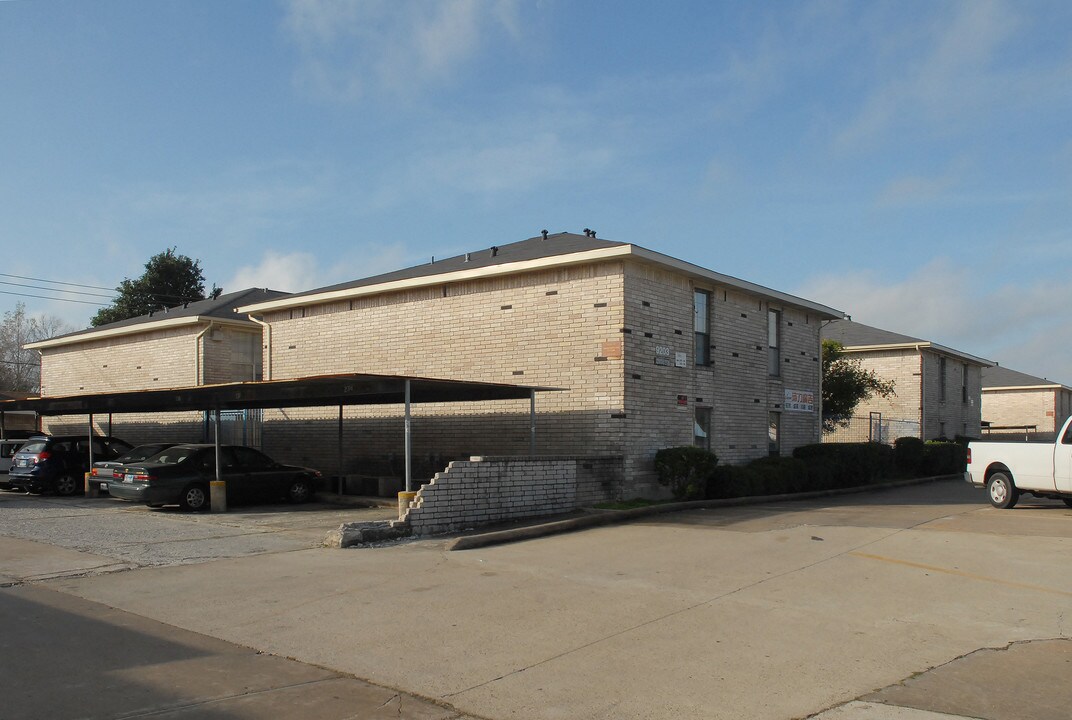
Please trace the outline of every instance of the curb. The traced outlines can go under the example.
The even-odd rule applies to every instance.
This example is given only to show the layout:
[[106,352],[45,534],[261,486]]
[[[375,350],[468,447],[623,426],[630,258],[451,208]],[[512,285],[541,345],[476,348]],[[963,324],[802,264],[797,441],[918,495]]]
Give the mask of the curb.
[[626,510],[600,510],[598,514],[528,526],[459,537],[451,540],[446,544],[445,549],[451,551],[473,549],[537,538],[605,525],[621,523],[645,517],[666,513],[697,509],[731,507],[837,496],[910,486],[945,480],[962,479],[961,475],[955,474],[888,482],[847,488],[763,496],[756,496],[711,500],[676,502]]

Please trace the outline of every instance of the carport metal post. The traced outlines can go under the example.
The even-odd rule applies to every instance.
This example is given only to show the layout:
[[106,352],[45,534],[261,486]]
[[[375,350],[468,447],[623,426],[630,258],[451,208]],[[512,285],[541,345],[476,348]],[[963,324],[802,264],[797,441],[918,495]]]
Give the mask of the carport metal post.
[[536,453],[536,413],[535,408],[536,392],[534,389],[530,389],[530,455],[534,456]]
[[338,480],[337,493],[340,498],[343,494],[343,486],[344,482],[343,467],[343,424],[344,420],[343,415],[344,410],[341,402],[339,406],[338,421],[337,454],[338,470]]
[[214,427],[215,479],[210,482],[210,506],[211,512],[226,512],[227,508],[226,501],[226,484],[222,477],[220,432],[221,424],[221,408],[217,405],[214,410]]
[[405,409],[404,432],[405,477],[405,492],[412,492],[412,482],[411,443],[411,383],[409,379],[405,379]]
[[93,440],[94,436],[93,427],[93,414],[89,412],[88,421],[88,442],[89,464],[90,471],[84,474],[84,492],[87,497],[99,497],[99,485],[95,483],[91,484],[89,479],[94,460],[93,451]]

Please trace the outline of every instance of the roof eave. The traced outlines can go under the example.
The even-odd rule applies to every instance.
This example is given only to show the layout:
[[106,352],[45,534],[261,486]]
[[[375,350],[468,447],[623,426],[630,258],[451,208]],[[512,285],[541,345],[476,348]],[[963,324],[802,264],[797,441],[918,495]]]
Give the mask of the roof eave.
[[256,314],[334,302],[372,295],[482,278],[494,277],[609,260],[629,258],[658,265],[718,284],[778,300],[791,305],[814,312],[822,317],[830,319],[847,317],[843,312],[830,307],[729,276],[634,245],[623,245],[612,247],[452,272],[394,281],[327,292],[288,297],[239,307],[238,312]]
[[100,340],[192,325],[205,324],[217,324],[221,325],[257,327],[256,323],[248,319],[238,318],[225,318],[210,316],[199,315],[179,318],[166,318],[161,320],[135,324],[113,329],[48,339],[24,345],[25,349],[35,349],[39,350],[78,344]]
[[854,353],[899,350],[918,350],[926,349],[941,354],[965,360],[971,363],[986,367],[992,367],[998,365],[995,362],[965,353],[928,341],[895,343],[867,345],[844,345],[842,351],[848,353]]

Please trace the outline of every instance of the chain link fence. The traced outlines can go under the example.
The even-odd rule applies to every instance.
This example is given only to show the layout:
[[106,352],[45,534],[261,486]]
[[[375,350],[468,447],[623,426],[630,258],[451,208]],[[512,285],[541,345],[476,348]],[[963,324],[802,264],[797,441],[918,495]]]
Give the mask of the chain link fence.
[[845,442],[878,442],[891,445],[900,437],[921,437],[920,421],[887,418],[878,413],[873,413],[869,416],[851,416],[844,425],[839,424],[832,432],[823,432],[822,441],[832,443]]

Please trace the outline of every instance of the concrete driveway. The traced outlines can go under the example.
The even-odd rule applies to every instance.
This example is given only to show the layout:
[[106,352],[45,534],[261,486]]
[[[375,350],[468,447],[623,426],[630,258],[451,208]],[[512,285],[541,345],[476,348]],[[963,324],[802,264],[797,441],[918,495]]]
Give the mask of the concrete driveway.
[[[1061,503],[1025,501],[1013,511],[997,511],[984,504],[983,494],[957,481],[838,498],[678,513],[640,522],[472,551],[445,553],[443,541],[423,541],[371,549],[290,549],[81,577],[58,577],[43,586],[223,640],[346,673],[442,703],[477,718],[800,718],[826,711],[829,718],[934,718],[930,711],[997,720],[1050,718],[1055,697],[1068,708],[1068,610],[1072,605],[1072,512]],[[973,691],[954,670],[973,660],[981,668]],[[1006,705],[985,701],[986,678],[994,678]],[[996,660],[978,661],[984,648],[1002,649]],[[930,670],[947,672],[944,680],[926,683]]]

